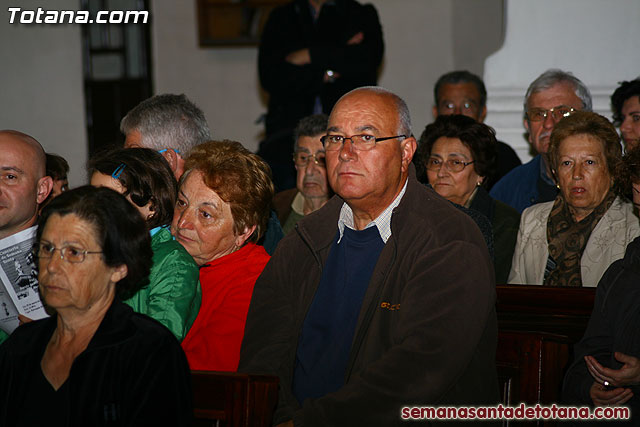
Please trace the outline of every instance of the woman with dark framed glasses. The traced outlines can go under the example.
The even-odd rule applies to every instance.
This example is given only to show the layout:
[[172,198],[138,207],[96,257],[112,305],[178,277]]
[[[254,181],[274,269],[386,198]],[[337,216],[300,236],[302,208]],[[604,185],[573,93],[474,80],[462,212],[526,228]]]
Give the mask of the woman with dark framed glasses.
[[494,131],[488,126],[462,115],[438,116],[434,123],[427,126],[420,138],[415,164],[419,179],[430,184],[438,194],[452,202],[483,214],[490,222],[493,230],[494,252],[494,265],[496,276],[496,283],[506,283],[511,266],[511,261],[515,244],[520,216],[516,210],[490,197],[485,188],[487,177],[493,173],[497,147]]
[[187,362],[178,342],[168,329],[146,316],[136,313],[120,300],[137,292],[149,272],[152,261],[150,237],[140,214],[124,197],[110,189],[85,186],[64,193],[54,199],[46,206],[38,223],[35,253],[38,259],[40,293],[46,306],[56,312],[52,317],[27,323],[19,327],[0,348],[0,426],[36,425],[190,425],[192,414],[190,375]]

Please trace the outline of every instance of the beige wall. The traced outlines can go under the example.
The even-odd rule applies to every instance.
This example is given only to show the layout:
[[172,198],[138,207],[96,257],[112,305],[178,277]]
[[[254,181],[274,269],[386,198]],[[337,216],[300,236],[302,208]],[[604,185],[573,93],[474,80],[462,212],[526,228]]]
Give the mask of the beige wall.
[[[15,129],[31,135],[41,142],[46,151],[58,153],[67,159],[72,166],[70,176],[71,185],[78,185],[85,180],[84,166],[87,154],[84,106],[80,25],[39,25],[9,24],[9,14],[6,7],[0,11],[0,83],[0,129]],[[56,7],[60,9],[74,10],[78,8],[78,0],[57,0]],[[33,10],[43,6],[42,2],[26,0],[13,3],[23,9]]]
[[[427,123],[431,121],[432,87],[438,76],[457,67],[464,67],[482,75],[484,58],[499,46],[502,30],[502,0],[479,1],[471,0],[374,0],[382,24],[386,47],[379,84],[403,96],[411,109],[415,133],[419,134]],[[255,151],[260,140],[263,128],[254,121],[266,111],[257,76],[257,48],[198,48],[195,1],[179,2],[168,0],[156,0],[153,4],[154,25],[152,38],[155,87],[157,93],[170,92],[186,94],[204,110],[215,137],[236,139]]]
[[[71,162],[71,185],[84,184],[87,151],[82,72],[81,25],[9,25],[4,12],[0,12],[0,53],[3,60],[0,70],[2,101],[0,105],[0,128],[14,128],[31,134],[42,142],[47,150],[61,154]],[[379,83],[406,98],[412,113],[415,133],[419,134],[425,125],[431,121],[432,86],[439,75],[456,67],[465,67],[482,74],[483,58],[492,48],[501,30],[495,23],[497,14],[501,16],[502,0],[374,0],[383,28],[386,47]],[[185,93],[203,108],[216,138],[237,139],[255,151],[264,128],[254,121],[267,110],[256,74],[257,48],[199,48],[197,41],[195,1],[151,0],[154,92]],[[77,10],[79,6],[78,0],[57,0],[55,8]],[[35,9],[42,4],[32,0],[18,2],[23,9]],[[478,33],[479,21],[488,28]]]

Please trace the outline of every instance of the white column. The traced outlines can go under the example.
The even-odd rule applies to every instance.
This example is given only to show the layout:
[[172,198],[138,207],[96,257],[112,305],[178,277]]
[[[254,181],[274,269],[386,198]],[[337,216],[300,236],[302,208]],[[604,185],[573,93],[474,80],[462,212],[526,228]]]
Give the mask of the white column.
[[536,77],[549,68],[558,68],[571,72],[588,86],[593,96],[593,110],[611,119],[609,99],[620,81],[633,79],[640,75],[640,1],[636,0],[505,0],[505,34],[503,47],[486,59],[484,79],[488,93],[486,123],[495,128],[499,139],[508,143],[517,151],[523,162],[530,159],[528,143],[523,136],[525,131],[522,123],[524,95],[528,86]]

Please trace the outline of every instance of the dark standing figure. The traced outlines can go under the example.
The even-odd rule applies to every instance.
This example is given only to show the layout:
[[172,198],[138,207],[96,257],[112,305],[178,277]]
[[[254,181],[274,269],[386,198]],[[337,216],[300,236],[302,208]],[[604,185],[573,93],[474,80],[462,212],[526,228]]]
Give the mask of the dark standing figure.
[[269,103],[266,118],[266,139],[262,142],[258,153],[271,165],[274,175],[274,183],[278,191],[295,187],[295,172],[290,160],[290,144],[293,130],[301,118],[317,113],[329,114],[333,106],[342,95],[357,87],[377,84],[377,70],[381,62],[384,48],[381,28],[376,10],[372,5],[363,5],[353,0],[295,0],[290,3],[275,9],[269,17],[264,29],[259,51],[259,72],[261,85],[269,94]]

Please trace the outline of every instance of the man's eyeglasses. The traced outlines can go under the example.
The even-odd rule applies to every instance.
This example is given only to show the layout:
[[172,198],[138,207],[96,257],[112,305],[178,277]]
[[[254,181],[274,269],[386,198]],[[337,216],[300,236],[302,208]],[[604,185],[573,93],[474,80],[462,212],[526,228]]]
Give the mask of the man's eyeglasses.
[[301,151],[293,153],[293,159],[296,166],[303,167],[307,166],[307,165],[312,158],[315,164],[322,167],[326,167],[325,152],[319,150],[316,154],[312,154],[305,152]]
[[453,173],[461,172],[467,166],[474,163],[476,161],[465,162],[461,160],[455,159],[449,159],[445,161],[439,158],[435,157],[430,157],[426,163],[426,167],[428,170],[436,172],[440,170],[443,164],[449,172],[455,172]]
[[372,135],[362,134],[360,135],[354,135],[350,137],[346,137],[339,135],[326,135],[320,138],[320,139],[324,146],[326,151],[336,151],[340,150],[344,143],[348,140],[350,140],[353,148],[359,151],[367,151],[373,149],[377,142],[398,138],[406,138],[406,135],[398,135],[394,136],[377,138]]
[[563,118],[570,116],[573,112],[577,111],[572,107],[564,105],[560,105],[547,110],[540,108],[532,108],[527,111],[526,115],[528,120],[533,122],[545,120],[550,113],[553,119],[553,120],[557,122]]
[[72,246],[65,246],[61,248],[57,248],[53,245],[49,243],[40,242],[35,249],[35,255],[41,259],[51,259],[56,250],[60,251],[60,258],[70,263],[81,263],[84,261],[87,254],[100,254],[104,252],[100,251],[91,251],[85,250]]

